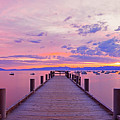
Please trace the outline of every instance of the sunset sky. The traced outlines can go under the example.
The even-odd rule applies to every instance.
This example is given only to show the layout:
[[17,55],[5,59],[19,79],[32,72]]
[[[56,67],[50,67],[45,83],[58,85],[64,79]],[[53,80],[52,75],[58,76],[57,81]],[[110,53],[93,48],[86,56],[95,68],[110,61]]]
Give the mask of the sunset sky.
[[106,66],[120,66],[120,0],[0,0],[0,68],[29,68],[52,67],[62,67],[66,66],[71,67],[75,67]]

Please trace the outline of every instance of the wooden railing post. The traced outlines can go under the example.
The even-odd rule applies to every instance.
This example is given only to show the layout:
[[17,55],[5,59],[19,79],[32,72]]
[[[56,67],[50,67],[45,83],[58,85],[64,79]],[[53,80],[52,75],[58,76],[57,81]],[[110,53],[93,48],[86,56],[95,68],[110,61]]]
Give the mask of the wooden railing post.
[[0,88],[0,111],[1,117],[2,119],[6,118],[6,89],[4,88]]
[[72,74],[72,80],[74,80],[74,74]]
[[79,76],[76,76],[76,84],[78,84]]
[[50,71],[50,73],[51,79],[53,76],[52,75],[52,71]]
[[71,72],[70,74],[70,80],[71,78]]
[[65,75],[67,78],[67,72],[65,70]]
[[67,71],[65,71],[65,75],[68,79],[69,77],[69,72]]
[[67,78],[69,78],[69,71],[67,71]]
[[49,78],[50,80],[51,76],[49,73]]
[[84,90],[89,92],[89,79],[84,79]]
[[81,87],[81,77],[79,77],[79,79],[78,83]]
[[47,73],[46,75],[46,82],[47,80]]
[[33,91],[34,91],[35,87],[35,79],[30,79],[30,92]]
[[76,75],[74,75],[74,80],[76,83]]
[[114,89],[114,98],[113,111],[113,120],[117,120],[117,115],[120,115],[120,89]]
[[43,76],[41,76],[41,86],[43,83]]
[[55,76],[55,72],[53,70],[53,78]]

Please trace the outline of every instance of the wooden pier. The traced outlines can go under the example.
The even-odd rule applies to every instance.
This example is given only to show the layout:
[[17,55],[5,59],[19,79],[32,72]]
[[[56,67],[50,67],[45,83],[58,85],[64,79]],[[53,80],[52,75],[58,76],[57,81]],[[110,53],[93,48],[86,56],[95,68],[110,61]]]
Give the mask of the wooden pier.
[[83,91],[72,82],[71,80],[64,76],[56,76],[46,82],[46,84],[39,89],[26,100],[23,102],[15,109],[9,113],[8,114],[6,120],[112,120],[112,115],[111,115],[101,107],[98,103],[93,100],[87,95],[86,95],[84,91]]

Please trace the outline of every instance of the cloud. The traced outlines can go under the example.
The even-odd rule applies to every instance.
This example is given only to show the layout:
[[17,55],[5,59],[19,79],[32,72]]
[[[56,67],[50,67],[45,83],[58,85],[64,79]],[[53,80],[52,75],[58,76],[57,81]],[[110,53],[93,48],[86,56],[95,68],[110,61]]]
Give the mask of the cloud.
[[68,48],[66,47],[68,46],[64,45],[60,48]]
[[84,46],[77,47],[76,49],[72,49],[71,52],[71,53],[75,54],[79,53],[81,55],[85,55],[92,56],[96,55],[100,56],[104,56],[109,55],[111,57],[120,57],[120,40],[116,39],[117,38],[114,38],[104,41],[96,43],[94,43],[92,44],[96,47],[90,48],[92,47],[88,47],[84,45]]
[[45,47],[45,46],[41,46],[40,49],[46,48]]
[[36,36],[39,36],[48,35],[43,32],[40,33]]
[[75,28],[80,28],[81,26],[82,25],[72,24],[70,25]]
[[98,46],[99,49],[104,52],[110,56],[116,57],[120,57],[120,43],[119,45],[120,41],[120,40],[115,39],[117,38],[113,38],[111,39],[110,39],[106,41],[100,42],[100,44]]
[[71,50],[71,53],[75,54],[76,52],[76,50]]
[[79,48],[78,46],[76,52],[81,54],[85,54],[87,49],[89,48],[86,46],[80,46]]
[[67,47],[67,50],[69,50],[73,49],[73,47]]
[[85,45],[81,46],[80,46],[76,48],[71,49],[71,53],[76,54],[84,55],[85,57],[85,55],[90,56],[96,56],[94,55],[100,56],[104,56],[109,55],[111,57],[120,57],[120,40],[119,40],[115,38],[111,38],[113,39],[108,39],[108,40],[96,43],[93,43],[94,47],[90,47],[89,45],[89,47]]
[[28,42],[35,43],[40,43],[42,41],[40,40],[31,40]]
[[65,22],[71,19],[72,17],[73,16],[68,16],[70,17],[65,18],[64,21]]
[[96,24],[92,24],[88,25],[90,24],[86,25],[83,25],[71,24],[72,27],[77,28],[79,29],[77,30],[79,35],[86,36],[86,35],[91,33],[95,33],[99,31],[107,31],[107,27],[109,26],[105,25],[107,23],[105,22],[98,21],[98,23]]
[[0,64],[2,68],[2,65],[4,67],[8,67],[12,65],[13,66],[19,66],[24,65],[28,65],[28,63],[26,63],[20,60],[0,60]]
[[100,16],[105,15],[102,13],[100,13],[95,15]]
[[78,34],[81,35],[85,36],[86,35],[89,33],[95,33],[99,31],[101,31],[102,27],[98,24],[94,24],[92,25],[85,25],[78,29]]
[[44,56],[32,55],[12,55],[14,56],[1,57],[0,58],[29,58],[42,59],[46,59],[47,57],[48,56]]
[[99,62],[104,63],[105,62],[106,63],[117,62],[117,60],[109,57],[101,57],[97,56],[99,57],[93,56],[87,56],[75,55],[71,55],[70,57],[75,59],[76,61],[83,62]]
[[93,45],[97,45],[99,43],[93,43]]
[[26,35],[33,36],[47,36],[47,32],[42,32],[38,34],[31,33],[27,33]]
[[86,43],[88,44],[94,42],[91,40]]
[[118,28],[113,31],[120,31],[120,26],[118,26]]
[[22,43],[23,39],[17,39],[19,40],[14,40],[15,43]]
[[111,34],[106,34],[107,37],[111,36]]
[[89,16],[88,14],[88,18],[91,18],[90,14]]
[[97,55],[95,54],[96,50],[92,50],[90,49],[86,51],[86,54],[89,55]]
[[21,39],[14,40],[15,43],[22,43],[23,41],[25,42],[38,43],[39,43],[43,40],[35,40],[23,39],[19,38]]
[[71,53],[75,54],[78,53],[82,55],[87,55],[92,56],[97,55],[101,56],[99,55],[104,55],[103,52],[102,52],[96,47],[93,49],[86,46],[79,46],[81,47],[77,47],[76,50],[71,50]]
[[[60,48],[66,48],[68,50],[72,50],[70,51],[72,54],[76,54],[87,55],[91,56],[96,55],[100,56],[101,55],[106,55],[102,52],[104,51],[101,51],[98,47],[98,46],[100,43],[99,41],[98,43],[94,43],[92,44],[96,47],[90,48],[92,47],[88,47],[85,45],[74,48],[72,47],[68,47],[65,45]],[[88,44],[92,42],[93,41],[89,41]]]
[[69,45],[68,46],[64,45],[60,48],[67,48],[65,49],[70,50],[74,48]]

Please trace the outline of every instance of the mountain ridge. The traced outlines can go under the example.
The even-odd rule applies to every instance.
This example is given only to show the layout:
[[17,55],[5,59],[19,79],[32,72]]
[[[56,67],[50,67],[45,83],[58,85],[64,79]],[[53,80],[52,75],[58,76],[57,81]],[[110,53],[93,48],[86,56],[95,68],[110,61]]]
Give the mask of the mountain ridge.
[[75,70],[120,70],[120,66],[103,66],[101,67],[85,67],[81,68],[79,67],[75,68],[67,67],[49,67],[37,68],[23,69],[6,69],[0,68],[0,71],[41,71],[54,70],[72,70],[70,71]]

